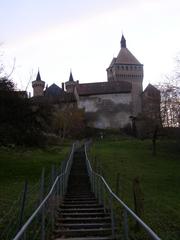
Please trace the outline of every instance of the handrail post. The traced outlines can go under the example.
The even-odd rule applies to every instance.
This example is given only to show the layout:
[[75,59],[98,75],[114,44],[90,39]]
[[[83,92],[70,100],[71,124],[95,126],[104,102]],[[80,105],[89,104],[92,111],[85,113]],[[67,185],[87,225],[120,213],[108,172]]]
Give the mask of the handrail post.
[[53,184],[55,177],[55,167],[56,166],[52,165],[51,172],[51,186]]
[[[99,192],[99,203],[102,204],[102,183],[100,176],[99,178],[100,187]],[[102,168],[100,164],[99,165],[99,173],[101,177],[102,174]]]
[[[45,240],[45,209],[43,205],[41,212],[41,240]],[[44,184],[45,180],[44,182],[45,178],[45,170],[43,167],[41,177],[40,196],[40,203],[43,199],[44,195]]]
[[111,221],[112,233],[112,237],[114,240],[115,234],[115,227],[114,220],[113,207],[112,196],[110,193],[110,205],[111,217]]
[[127,211],[124,207],[123,211],[124,223],[124,238],[125,240],[129,240],[129,235],[128,230],[129,232],[128,227],[128,218]]
[[116,178],[116,195],[118,196],[119,195],[120,185],[120,174],[118,171]]
[[18,231],[20,229],[22,225],[24,212],[25,204],[26,200],[27,190],[28,185],[27,180],[25,180],[24,187],[22,195],[21,206],[19,220],[19,226]]
[[106,213],[106,205],[105,192],[105,187],[103,184],[102,193],[102,202],[104,209],[104,213]]
[[65,164],[65,161],[63,161],[62,164],[62,197],[64,194],[64,172],[65,166],[64,168]]
[[[59,182],[60,196],[61,198],[63,195],[62,182],[62,177],[60,177]],[[60,176],[62,173],[62,168],[63,170],[62,165],[62,164],[61,162],[60,171]]]

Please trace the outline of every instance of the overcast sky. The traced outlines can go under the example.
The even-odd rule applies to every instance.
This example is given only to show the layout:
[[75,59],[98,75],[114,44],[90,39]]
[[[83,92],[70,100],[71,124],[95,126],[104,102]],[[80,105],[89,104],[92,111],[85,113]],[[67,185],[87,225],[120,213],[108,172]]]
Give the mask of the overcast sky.
[[[107,81],[106,70],[113,57],[116,57],[120,49],[120,41],[122,33],[124,34],[128,48],[144,66],[144,87],[149,83],[155,84],[162,80],[163,76],[173,70],[174,62],[175,57],[180,53],[180,0],[88,0],[90,1],[80,0],[7,0],[0,3],[0,26],[1,32],[0,36],[1,48],[3,55],[2,59],[5,64],[7,73],[11,71],[14,59],[16,59],[15,68],[12,76],[19,89],[25,90],[28,85],[29,80],[34,80],[39,67],[42,79],[49,85],[55,83],[58,85],[68,80],[71,68],[74,78],[82,83],[88,82]],[[31,82],[27,90],[31,92]]]

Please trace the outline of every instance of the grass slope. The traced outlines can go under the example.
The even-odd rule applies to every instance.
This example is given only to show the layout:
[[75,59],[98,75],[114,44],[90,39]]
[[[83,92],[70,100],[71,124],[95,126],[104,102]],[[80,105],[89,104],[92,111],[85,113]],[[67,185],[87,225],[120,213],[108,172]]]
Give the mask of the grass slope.
[[125,203],[134,210],[132,184],[133,186],[133,179],[138,176],[140,179],[141,187],[143,191],[144,201],[144,221],[163,239],[180,239],[180,158],[178,150],[173,141],[162,141],[157,143],[157,156],[152,156],[152,146],[151,141],[131,140],[110,141],[104,140],[94,144],[91,152],[91,156],[94,157],[102,163],[103,168],[106,178],[110,184],[110,185],[115,191],[116,180],[116,176],[119,171],[120,175],[121,191],[121,196]]
[[61,147],[57,147],[46,149],[16,149],[0,148],[0,215],[1,217],[5,211],[9,208],[14,200],[16,200],[19,195],[22,191],[25,179],[27,179],[29,187],[34,185],[40,179],[42,168],[45,168],[45,173],[46,175],[50,173],[52,165],[60,165],[61,161],[67,158],[70,147],[69,145],[65,145]]

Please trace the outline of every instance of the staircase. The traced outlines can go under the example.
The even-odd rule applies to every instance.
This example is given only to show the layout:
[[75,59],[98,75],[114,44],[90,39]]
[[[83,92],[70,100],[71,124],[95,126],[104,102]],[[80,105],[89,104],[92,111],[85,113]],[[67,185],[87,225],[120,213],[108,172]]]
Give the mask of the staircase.
[[111,216],[109,210],[105,209],[103,205],[99,204],[95,196],[92,192],[91,189],[85,161],[85,157],[83,149],[78,150],[80,151],[75,152],[72,167],[69,178],[68,187],[67,192],[62,203],[59,208],[57,214],[53,238],[53,240],[67,239],[72,240],[109,240],[116,239],[112,235],[111,220]]

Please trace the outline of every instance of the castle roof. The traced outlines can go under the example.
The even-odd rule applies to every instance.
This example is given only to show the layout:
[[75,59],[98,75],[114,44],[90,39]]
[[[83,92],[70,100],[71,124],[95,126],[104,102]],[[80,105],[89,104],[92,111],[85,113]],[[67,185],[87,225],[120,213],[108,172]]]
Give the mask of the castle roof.
[[123,47],[123,49],[122,47],[117,57],[115,62],[119,64],[139,64],[137,65],[141,64],[135,57],[127,48]]
[[116,62],[116,58],[113,58],[111,62],[109,67],[113,67],[113,66]]
[[91,83],[79,84],[76,86],[78,94],[81,96],[95,95],[102,94],[122,93],[127,93],[131,92],[132,84],[128,82],[122,82],[114,81],[112,82],[101,82]]
[[61,95],[63,91],[62,88],[61,88],[55,84],[53,83],[50,87],[46,88],[45,93],[46,96],[57,96]]
[[74,82],[73,76],[71,71],[70,70],[69,82]]
[[39,70],[38,71],[36,78],[36,81],[41,81],[41,78]]
[[143,94],[147,92],[149,92],[151,94],[156,93],[154,94],[159,94],[160,96],[160,90],[155,87],[154,85],[150,84],[149,83],[142,93]]
[[141,65],[141,64],[134,55],[130,52],[126,46],[126,41],[123,35],[122,34],[121,43],[121,48],[116,58],[113,58],[113,59],[109,67],[110,68],[114,66],[112,65],[119,64],[126,64]]

